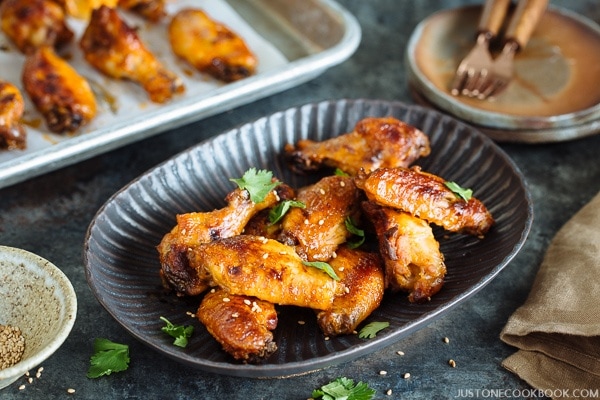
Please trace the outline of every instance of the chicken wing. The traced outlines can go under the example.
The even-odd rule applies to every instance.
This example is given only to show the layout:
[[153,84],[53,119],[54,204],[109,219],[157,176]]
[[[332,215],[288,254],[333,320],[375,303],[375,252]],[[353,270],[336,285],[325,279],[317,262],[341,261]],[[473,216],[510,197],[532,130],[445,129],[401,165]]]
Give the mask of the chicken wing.
[[160,61],[148,50],[135,31],[124,22],[116,10],[106,6],[102,6],[93,11],[88,25],[81,38],[80,45],[86,59],[90,64],[103,73],[114,78],[131,80],[141,85],[147,93],[151,101],[158,103],[168,102],[175,95],[184,91],[184,85],[180,78],[162,65]]
[[399,168],[381,168],[369,173],[361,173],[355,180],[357,186],[365,191],[367,197],[376,203],[405,211],[428,222],[441,226],[449,231],[483,236],[493,225],[494,219],[483,203],[472,196],[468,201],[460,197],[447,187],[444,179],[438,176],[421,171],[419,167],[407,168],[397,167]]
[[248,221],[259,212],[273,206],[280,200],[294,197],[295,191],[287,185],[282,183],[269,193],[262,202],[255,203],[251,200],[248,191],[237,188],[226,196],[227,207],[207,212],[194,212],[177,215],[177,225],[168,233],[164,236],[157,248],[161,265],[161,275],[165,286],[170,287],[181,294],[195,295],[207,290],[206,279],[197,276],[198,271],[190,267],[187,258],[187,252],[190,247],[222,238],[238,235],[242,233]]
[[342,246],[338,249],[337,254],[329,263],[347,289],[343,294],[336,296],[331,307],[317,313],[318,324],[325,335],[330,336],[353,333],[359,324],[375,310],[381,303],[384,293],[384,276],[381,257],[375,253],[371,253]]
[[37,49],[43,46],[53,46],[56,50],[72,41],[74,34],[65,23],[65,14],[60,5],[51,0],[4,0],[0,5],[0,21],[1,27],[4,32],[24,54],[31,54]]
[[428,137],[418,129],[392,117],[385,118],[365,118],[359,121],[352,132],[319,142],[308,140],[300,140],[295,145],[287,144],[284,149],[285,157],[291,169],[299,173],[306,173],[326,167],[338,168],[349,174],[354,176],[362,169],[368,172],[383,167],[408,167],[418,158],[429,155],[430,149]]
[[279,240],[287,245],[295,247],[297,253],[304,259],[308,261],[328,261],[333,255],[338,246],[346,241],[350,234],[345,225],[345,220],[349,217],[355,217],[359,212],[359,203],[360,193],[350,177],[338,176],[328,176],[312,185],[299,189],[296,200],[305,204],[305,208],[296,207],[289,210],[283,219],[282,230]]
[[122,8],[133,12],[152,22],[158,22],[166,16],[165,4],[165,0],[118,0],[118,6]]
[[197,318],[202,322],[209,332],[222,346],[224,351],[231,355],[236,359],[251,363],[266,358],[276,350],[277,346],[273,339],[272,331],[277,327],[278,319],[275,306],[271,303],[252,297],[228,294],[224,289],[216,289],[205,295],[197,311]]
[[118,0],[56,0],[61,3],[69,15],[74,17],[78,19],[87,20],[89,19],[93,10],[100,7],[104,5],[105,6],[113,8],[117,6]]
[[224,25],[213,20],[200,9],[183,9],[173,16],[169,26],[169,38],[174,54],[181,58],[198,70],[225,82],[232,82],[250,76],[256,72],[257,60],[255,56],[249,49],[241,37]]
[[336,295],[343,292],[344,287],[324,272],[305,263],[295,252],[293,248],[272,239],[246,235],[240,235],[210,242],[193,247],[188,252],[190,266],[199,271],[199,276],[206,273],[211,279],[210,286],[218,286],[233,294],[251,296],[276,304],[298,306],[320,310],[330,308]]
[[435,238],[431,227],[427,222],[404,212],[387,207],[383,207],[371,202],[363,202],[362,207],[367,217],[374,225],[379,243],[380,253],[384,260],[385,266],[386,287],[394,291],[402,290],[409,293],[408,297],[409,301],[418,303],[428,300],[441,289],[446,273],[446,268],[443,255],[440,251],[439,244]]
[[56,55],[52,47],[47,46],[39,49],[34,53],[26,58],[23,68],[22,77],[25,90],[36,107],[44,117],[49,130],[56,133],[73,132],[93,119],[96,114],[96,101],[93,93],[86,79],[81,76],[68,62]]
[[22,116],[24,111],[24,100],[18,88],[9,82],[0,80],[0,149],[5,149],[9,150],[26,148],[26,132],[20,122]]

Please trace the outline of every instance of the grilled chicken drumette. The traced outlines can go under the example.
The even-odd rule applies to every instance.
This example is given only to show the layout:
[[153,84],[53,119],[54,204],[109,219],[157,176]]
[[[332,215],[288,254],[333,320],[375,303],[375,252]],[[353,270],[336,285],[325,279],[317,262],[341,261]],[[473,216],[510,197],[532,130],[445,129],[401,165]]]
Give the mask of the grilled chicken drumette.
[[333,336],[345,334],[352,334],[360,323],[372,313],[381,303],[384,293],[384,276],[382,260],[378,254],[350,248],[342,245],[338,250],[335,257],[329,263],[340,279],[340,283],[347,288],[343,293],[334,298],[332,306],[326,310],[318,311],[317,316],[317,322],[323,333],[328,336]]
[[65,13],[60,5],[51,0],[4,0],[0,5],[0,26],[4,32],[24,54],[31,54],[37,49],[43,46],[50,46],[58,49],[67,44],[73,39],[73,33],[65,23]]
[[0,80],[0,149],[5,149],[9,150],[26,148],[26,132],[20,122],[22,116],[24,111],[24,100],[18,88],[9,82]]
[[113,78],[130,80],[141,85],[147,93],[151,101],[158,103],[163,103],[168,101],[176,95],[184,91],[184,85],[180,78],[165,67],[147,48],[141,40],[134,29],[126,24],[115,9],[104,6],[93,10],[88,25],[80,41],[80,46],[88,63],[103,73]]
[[51,47],[47,46],[39,49],[26,58],[23,68],[22,77],[25,90],[40,113],[44,116],[48,129],[57,133],[71,132],[75,131],[92,120],[96,114],[96,101],[93,93],[86,79],[80,75],[69,63],[57,55]]
[[295,247],[297,253],[307,261],[328,261],[333,255],[338,246],[346,241],[352,234],[346,229],[345,220],[349,217],[357,218],[360,194],[351,177],[337,176],[328,176],[314,184],[299,189],[296,200],[302,202],[305,206],[304,208],[296,207],[290,209],[283,219],[282,228],[279,240],[286,244]]
[[278,321],[277,313],[273,304],[253,297],[237,295],[233,295],[222,289],[215,289],[205,295],[198,309],[197,316],[207,329],[210,334],[220,343],[225,351],[236,359],[246,362],[255,362],[267,357],[277,349],[277,345],[273,340],[273,335],[272,331],[276,328]]
[[183,59],[196,69],[225,82],[232,82],[249,76],[255,73],[257,64],[256,56],[251,52],[242,38],[223,24],[213,20],[200,9],[183,9],[173,16],[169,26],[169,38],[174,54]]
[[446,268],[443,255],[440,251],[438,243],[429,224],[425,221],[405,212],[381,206],[371,202],[363,202],[362,207],[368,219],[374,226],[378,238],[380,254],[384,261],[385,267],[386,287],[395,292],[399,290],[409,293],[408,299],[412,302],[422,302],[428,300],[441,289],[446,273]]
[[449,231],[483,236],[490,229],[494,222],[493,217],[481,201],[472,196],[469,200],[463,199],[449,188],[443,178],[423,171],[419,167],[407,168],[397,167],[399,168],[381,168],[369,173],[362,173],[355,179],[356,185],[364,191],[369,199],[382,205],[402,210],[426,221],[440,226]]
[[425,134],[416,128],[394,118],[366,118],[359,121],[352,132],[318,142],[310,140],[300,140],[295,145],[287,144],[284,149],[286,158],[291,169],[299,173],[306,173],[326,167],[338,168],[346,173],[354,176],[362,169],[368,172],[383,167],[407,167],[420,157],[427,156],[430,152],[429,139]]
[[165,0],[119,0],[118,5],[119,7],[133,12],[152,22],[158,22],[163,19],[166,15],[165,4]]

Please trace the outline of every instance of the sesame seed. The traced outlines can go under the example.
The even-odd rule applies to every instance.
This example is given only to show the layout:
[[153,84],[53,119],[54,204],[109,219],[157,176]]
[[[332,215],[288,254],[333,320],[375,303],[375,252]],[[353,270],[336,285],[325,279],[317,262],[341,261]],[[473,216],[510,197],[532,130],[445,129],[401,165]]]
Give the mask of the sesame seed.
[[25,385],[20,385],[18,389],[20,390],[24,390],[25,389]]
[[334,253],[333,251],[331,257],[335,259],[336,257],[337,259],[337,254],[334,250]]
[[450,341],[448,337],[444,337],[443,339],[444,343],[449,343],[449,341]]
[[330,339],[331,338],[327,336],[323,339],[326,341],[329,341]]
[[410,376],[410,372],[409,374],[408,372],[404,374],[403,377],[405,379],[409,379],[411,375]]
[[230,302],[230,299],[227,297],[225,297],[221,300],[223,300],[223,302]]
[[391,394],[392,396],[392,389],[388,389],[386,392],[386,395],[390,396]]
[[320,226],[324,225],[324,222],[326,222],[322,219],[318,221],[318,225],[320,225]]
[[7,325],[0,325],[0,370],[13,366],[21,360],[25,347],[25,339],[18,327]]
[[268,253],[264,253],[262,257],[263,259],[267,259],[269,256],[269,254]]
[[381,376],[387,375],[387,371],[383,370],[381,370],[380,372],[379,370],[379,375],[383,375]]
[[71,394],[75,393],[75,389],[71,388],[68,388],[67,391],[67,393]]
[[239,313],[236,312],[232,314],[231,317],[233,318],[237,318],[239,317]]
[[308,225],[309,224],[309,220],[307,219],[305,219],[304,222],[305,225]]
[[280,198],[277,192],[278,191],[273,190],[273,192],[277,201],[280,201]]
[[41,373],[39,372],[36,373],[36,378],[40,379],[39,378],[41,377]]
[[326,193],[324,189],[322,188],[319,190],[320,194],[325,195]]
[[346,286],[344,287],[344,291],[347,295],[347,293],[350,293],[350,288]]
[[403,356],[406,354],[402,351],[397,351],[397,354],[401,356]]
[[215,293],[216,291],[216,289],[215,288],[211,288],[210,293]]
[[449,365],[453,368],[457,367],[456,366],[456,362],[452,359],[451,358],[448,362]]
[[304,325],[305,323],[305,321],[301,320],[299,320],[298,323],[300,325]]
[[249,305],[251,305],[252,304],[250,300],[248,299],[244,299],[244,304]]
[[31,383],[33,382],[33,378],[31,377],[28,378],[28,383],[32,384]]
[[340,180],[340,185],[341,187],[345,187],[346,183],[342,180],[341,182]]

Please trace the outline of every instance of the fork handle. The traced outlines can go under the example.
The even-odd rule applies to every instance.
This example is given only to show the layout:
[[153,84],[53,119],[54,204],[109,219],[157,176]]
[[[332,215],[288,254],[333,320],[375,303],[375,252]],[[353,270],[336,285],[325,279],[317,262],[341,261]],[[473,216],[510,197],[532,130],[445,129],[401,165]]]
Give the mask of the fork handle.
[[511,0],[486,0],[479,22],[478,29],[478,33],[485,33],[489,38],[494,37],[497,35],[502,25],[507,13]]
[[507,41],[513,41],[517,43],[520,49],[524,48],[528,42],[547,6],[549,0],[519,0],[517,6],[511,19],[505,35]]

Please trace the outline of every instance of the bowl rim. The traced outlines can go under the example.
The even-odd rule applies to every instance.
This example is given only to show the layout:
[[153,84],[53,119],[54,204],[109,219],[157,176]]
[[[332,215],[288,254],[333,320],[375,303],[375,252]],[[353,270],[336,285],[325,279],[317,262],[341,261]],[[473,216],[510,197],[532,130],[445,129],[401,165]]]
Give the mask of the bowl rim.
[[48,272],[52,272],[52,277],[57,283],[56,288],[64,293],[65,301],[65,315],[64,322],[61,326],[56,336],[51,340],[49,344],[39,351],[22,360],[10,367],[0,370],[0,388],[2,388],[2,380],[13,380],[5,386],[8,386],[28,371],[36,367],[53,354],[64,342],[70,333],[75,323],[77,310],[77,299],[75,291],[72,284],[66,275],[55,265],[51,262],[29,251],[13,247],[0,245],[0,253],[9,253],[17,259],[29,264],[34,264]]

